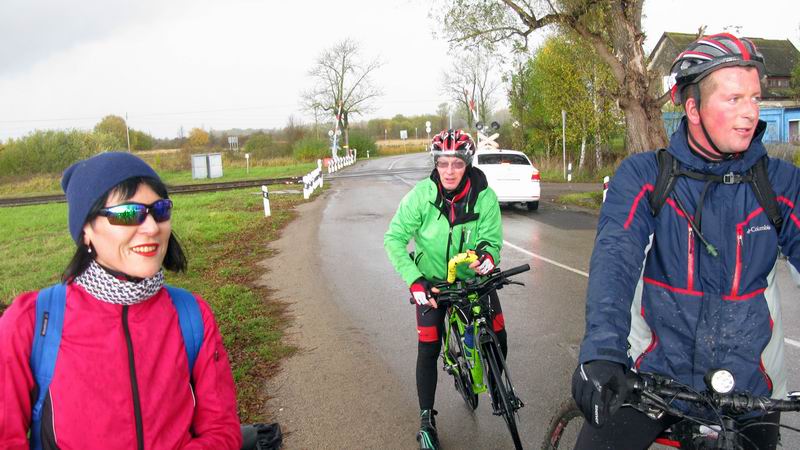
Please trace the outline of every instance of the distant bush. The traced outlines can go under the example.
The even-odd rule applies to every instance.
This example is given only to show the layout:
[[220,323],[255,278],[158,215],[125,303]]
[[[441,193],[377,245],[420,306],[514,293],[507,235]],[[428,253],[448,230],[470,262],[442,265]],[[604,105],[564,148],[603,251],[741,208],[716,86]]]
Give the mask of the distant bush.
[[349,148],[358,150],[357,154],[358,158],[367,158],[367,151],[369,151],[371,157],[378,156],[378,149],[374,138],[370,136],[365,132],[360,130],[351,130],[349,133]]
[[89,132],[77,130],[63,131],[48,130],[34,132],[22,138],[8,141],[5,148],[0,154],[0,177],[49,173],[60,173],[74,162],[104,151],[118,149],[118,140],[112,135],[102,132]]
[[306,137],[294,143],[292,150],[294,158],[298,160],[302,160],[306,161],[324,158],[330,156],[330,151],[327,140],[318,139],[313,137]]
[[273,139],[271,135],[260,133],[249,136],[244,146],[244,152],[249,153],[251,158],[261,160],[291,156],[292,152],[291,147],[277,143]]
[[131,146],[132,150],[150,150],[154,148],[155,143],[155,139],[148,134],[137,130],[130,130],[130,134]]

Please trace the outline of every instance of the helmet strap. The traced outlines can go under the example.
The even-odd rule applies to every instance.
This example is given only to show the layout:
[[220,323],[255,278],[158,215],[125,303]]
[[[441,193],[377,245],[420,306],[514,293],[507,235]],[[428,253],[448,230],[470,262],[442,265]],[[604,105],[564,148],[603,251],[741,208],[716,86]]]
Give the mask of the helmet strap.
[[698,83],[693,83],[690,87],[694,92],[693,98],[695,99],[696,107],[701,129],[709,147],[703,145],[693,136],[691,132],[687,133],[690,142],[698,154],[707,160],[716,161],[720,161],[724,159],[724,155],[715,144],[707,130],[704,124],[701,113],[701,95]]

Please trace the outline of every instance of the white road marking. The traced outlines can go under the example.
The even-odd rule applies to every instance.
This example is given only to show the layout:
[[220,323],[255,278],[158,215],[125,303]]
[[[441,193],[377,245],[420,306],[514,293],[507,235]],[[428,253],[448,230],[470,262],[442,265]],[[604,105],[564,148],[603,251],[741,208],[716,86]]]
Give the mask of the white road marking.
[[400,180],[402,182],[411,187],[415,186],[414,185],[414,183],[410,182],[403,178],[399,176],[396,176],[396,178]]
[[798,348],[800,348],[800,342],[789,338],[784,338],[784,341],[788,344]]
[[504,244],[505,245],[518,251],[529,256],[572,272],[583,276],[588,278],[589,274],[586,272],[579,270],[558,262],[534,253],[528,251],[507,241],[503,240]]

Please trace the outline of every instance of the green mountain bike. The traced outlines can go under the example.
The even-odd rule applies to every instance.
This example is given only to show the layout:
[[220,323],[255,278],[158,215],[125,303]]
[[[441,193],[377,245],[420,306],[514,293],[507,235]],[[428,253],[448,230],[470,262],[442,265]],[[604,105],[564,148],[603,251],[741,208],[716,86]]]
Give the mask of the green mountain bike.
[[[490,391],[493,413],[504,418],[516,449],[522,448],[517,426],[517,410],[525,406],[514,390],[508,369],[497,337],[492,329],[492,311],[489,294],[509,284],[524,284],[507,279],[512,276],[530,270],[527,264],[504,271],[497,269],[487,276],[469,280],[435,284],[440,291],[436,296],[437,306],[447,308],[443,355],[444,371],[453,376],[455,386],[469,408],[473,411],[478,405],[478,394]],[[451,259],[449,266],[450,280],[455,279],[455,265],[474,261],[471,255],[460,254]]]

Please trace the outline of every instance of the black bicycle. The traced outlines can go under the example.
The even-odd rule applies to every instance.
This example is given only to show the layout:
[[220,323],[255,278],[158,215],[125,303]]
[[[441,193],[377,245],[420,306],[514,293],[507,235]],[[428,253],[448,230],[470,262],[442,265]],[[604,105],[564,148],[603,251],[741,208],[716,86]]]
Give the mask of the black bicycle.
[[[716,449],[725,450],[741,450],[747,437],[742,433],[747,427],[769,425],[800,432],[800,430],[786,425],[750,419],[746,424],[741,424],[736,418],[748,413],[764,414],[781,411],[800,411],[800,392],[791,392],[786,401],[733,392],[734,382],[733,376],[728,370],[714,370],[706,376],[708,391],[701,392],[663,376],[651,374],[640,374],[631,379],[631,395],[624,407],[632,407],[656,419],[666,414],[680,418],[679,422],[667,429],[653,443],[686,450]],[[580,431],[585,421],[574,401],[570,398],[560,408],[551,421],[541,450],[573,449]],[[693,416],[683,412],[676,406],[679,401],[705,407],[710,413],[712,418]]]
[[[443,358],[445,371],[453,376],[455,386],[469,408],[473,411],[478,405],[478,394],[488,391],[491,395],[493,414],[504,418],[516,449],[522,448],[517,426],[517,410],[525,405],[516,394],[498,339],[491,326],[493,313],[490,300],[490,294],[510,284],[524,285],[508,278],[531,269],[526,264],[504,271],[497,269],[487,276],[469,280],[440,283],[435,285],[441,292],[435,295],[439,307],[447,308]],[[475,261],[470,254],[458,254],[450,260],[449,267],[455,279],[455,266]],[[466,342],[473,342],[469,347]]]

